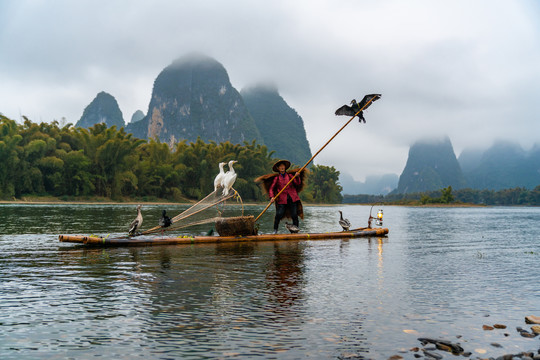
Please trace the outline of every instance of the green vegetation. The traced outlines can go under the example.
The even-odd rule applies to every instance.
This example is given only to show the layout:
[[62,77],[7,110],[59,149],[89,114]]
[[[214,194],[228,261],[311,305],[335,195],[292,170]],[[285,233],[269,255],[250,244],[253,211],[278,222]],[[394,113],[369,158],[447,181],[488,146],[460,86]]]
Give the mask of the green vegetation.
[[344,195],[343,203],[381,203],[401,205],[449,204],[471,204],[484,205],[507,206],[540,206],[540,184],[532,190],[518,187],[517,188],[501,190],[477,190],[469,188],[457,190],[453,190],[450,186],[437,191],[407,194],[371,195]]
[[343,188],[338,183],[340,172],[336,170],[333,166],[331,167],[320,165],[316,165],[311,168],[311,172],[306,189],[306,200],[309,202],[332,203],[342,203],[343,199],[341,193]]
[[[65,200],[89,199],[136,200],[158,200],[181,201],[199,199],[213,191],[213,180],[218,171],[218,162],[234,159],[239,160],[235,167],[238,177],[234,186],[245,201],[266,201],[267,197],[253,180],[260,175],[270,172],[273,164],[276,160],[264,145],[246,142],[242,145],[226,142],[218,144],[214,142],[205,143],[200,139],[191,143],[185,141],[177,143],[173,149],[158,140],[142,140],[114,127],[107,128],[105,124],[97,124],[87,129],[74,127],[70,124],[60,128],[57,122],[36,124],[27,119],[21,124],[0,115],[0,199],[11,200],[24,197],[55,197]],[[339,173],[334,168],[320,165],[311,167],[312,175],[301,197],[307,201],[323,203],[341,201],[340,194],[341,188],[337,183]]]
[[452,193],[452,188],[453,187],[449,186],[446,188],[441,189],[441,196],[439,197],[433,198],[429,196],[426,194],[422,194],[420,201],[423,204],[449,204],[453,202],[454,201],[454,197]]

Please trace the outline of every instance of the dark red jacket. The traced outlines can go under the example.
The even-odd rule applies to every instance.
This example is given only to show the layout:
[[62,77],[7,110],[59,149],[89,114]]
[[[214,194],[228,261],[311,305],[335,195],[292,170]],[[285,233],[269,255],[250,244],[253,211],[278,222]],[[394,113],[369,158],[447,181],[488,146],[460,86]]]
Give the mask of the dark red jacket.
[[[299,201],[300,199],[298,195],[296,187],[300,185],[301,181],[300,176],[297,176],[293,181],[280,195],[275,201],[279,204],[287,204],[287,195],[289,195],[293,202]],[[272,198],[287,184],[294,175],[292,174],[285,173],[283,177],[280,173],[275,177],[269,190],[269,196]]]

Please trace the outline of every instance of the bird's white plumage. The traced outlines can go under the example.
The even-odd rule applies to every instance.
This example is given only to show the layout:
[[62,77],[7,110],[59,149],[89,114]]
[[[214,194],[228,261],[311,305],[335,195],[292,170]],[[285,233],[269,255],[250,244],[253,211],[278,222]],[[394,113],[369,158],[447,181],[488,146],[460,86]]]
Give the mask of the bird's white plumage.
[[236,181],[237,175],[233,167],[233,164],[237,162],[236,160],[230,160],[228,164],[229,169],[225,174],[223,178],[222,185],[223,183],[223,196],[227,196],[235,181]]
[[223,187],[223,179],[225,175],[225,173],[223,167],[226,163],[224,162],[220,162],[219,164],[219,168],[220,172],[218,174],[215,178],[214,182],[214,186],[215,190],[213,191],[217,191],[219,189],[217,188]]

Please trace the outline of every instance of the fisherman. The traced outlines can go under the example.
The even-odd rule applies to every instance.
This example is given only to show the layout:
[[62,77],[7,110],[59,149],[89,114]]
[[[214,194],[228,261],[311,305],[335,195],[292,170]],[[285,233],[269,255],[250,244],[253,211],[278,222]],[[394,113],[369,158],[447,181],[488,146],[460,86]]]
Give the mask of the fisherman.
[[279,173],[274,178],[268,192],[272,202],[276,202],[276,213],[274,221],[274,234],[278,233],[279,224],[281,220],[285,215],[288,209],[288,215],[292,218],[293,224],[297,227],[299,226],[298,213],[298,208],[301,203],[298,192],[302,184],[302,180],[301,176],[296,176],[292,182],[276,199],[276,195],[285,187],[296,173],[287,173],[286,171],[291,165],[288,160],[278,160],[273,166],[273,171]]

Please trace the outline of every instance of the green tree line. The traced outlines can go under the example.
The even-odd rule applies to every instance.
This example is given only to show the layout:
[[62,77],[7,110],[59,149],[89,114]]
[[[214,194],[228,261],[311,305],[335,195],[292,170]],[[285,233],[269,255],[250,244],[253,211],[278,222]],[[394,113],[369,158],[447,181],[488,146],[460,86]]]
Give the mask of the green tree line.
[[540,206],[540,184],[533,189],[531,190],[519,187],[510,189],[498,190],[479,190],[467,188],[466,189],[454,190],[450,187],[436,191],[424,192],[420,193],[383,195],[344,195],[343,203],[380,203],[412,205],[417,204],[444,203],[443,204],[457,203],[472,204],[495,206]]
[[[218,162],[236,159],[235,170],[239,174],[234,186],[245,201],[263,201],[268,200],[254,180],[262,174],[269,173],[276,160],[266,146],[254,142],[241,144],[205,142],[199,139],[194,142],[179,141],[172,148],[158,140],[141,140],[115,127],[108,128],[103,124],[97,124],[88,129],[73,127],[71,123],[61,128],[56,120],[51,123],[35,123],[24,117],[23,125],[0,114],[0,199],[12,200],[26,196],[54,196],[63,199],[90,198],[99,197],[116,200],[129,199],[182,201],[200,199],[214,190],[213,181],[218,172]],[[332,167],[317,165],[311,167],[307,185],[301,197],[308,202],[327,203],[341,203],[341,187],[338,183],[339,173]]]

